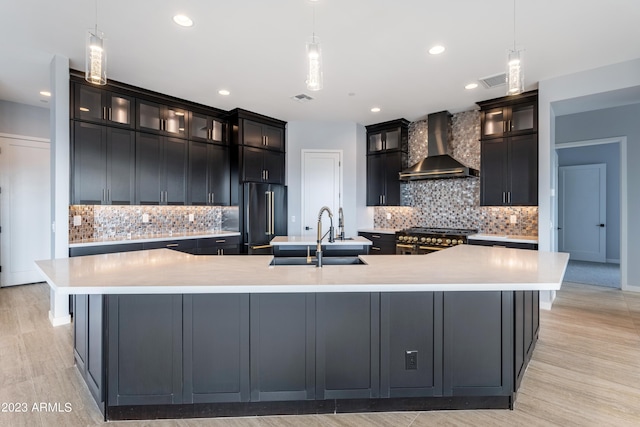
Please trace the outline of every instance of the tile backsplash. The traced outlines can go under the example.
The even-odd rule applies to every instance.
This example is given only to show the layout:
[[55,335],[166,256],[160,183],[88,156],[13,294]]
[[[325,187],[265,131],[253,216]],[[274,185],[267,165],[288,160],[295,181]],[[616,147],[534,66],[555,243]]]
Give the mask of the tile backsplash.
[[[402,207],[376,207],[374,213],[374,226],[384,228],[403,228],[415,226],[477,229],[483,233],[536,236],[538,228],[538,207],[480,207],[480,179],[474,177],[461,179],[446,179],[414,181],[401,184]],[[451,150],[452,156],[466,165],[480,170],[480,113],[476,110],[453,114]],[[427,155],[427,120],[412,122],[409,129],[409,165],[413,165]]]
[[[219,230],[238,230],[238,207],[198,206],[129,206],[73,205],[69,207],[69,243],[75,243],[90,239],[120,239],[152,237],[156,235],[174,233],[204,233]],[[80,226],[74,226],[74,216],[81,216],[81,222]],[[148,222],[143,222],[144,215],[148,215]],[[193,221],[189,221],[189,214],[193,214]]]

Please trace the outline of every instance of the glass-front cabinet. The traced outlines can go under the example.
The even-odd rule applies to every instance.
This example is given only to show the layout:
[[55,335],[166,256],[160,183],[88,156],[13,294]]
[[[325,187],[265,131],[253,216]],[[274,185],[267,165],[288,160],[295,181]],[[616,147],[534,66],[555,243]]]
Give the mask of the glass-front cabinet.
[[403,129],[408,126],[398,121],[393,121],[396,123],[390,123],[390,127],[369,133],[368,136],[368,144],[367,149],[368,153],[373,153],[385,151],[391,151],[400,150],[401,148],[407,149],[402,144],[406,145],[406,139],[409,138],[405,135],[405,139],[403,142]]
[[213,117],[193,112],[192,111],[190,118],[190,132],[189,139],[209,142],[222,143],[226,143],[226,138],[224,134],[224,126],[223,122]]
[[150,131],[167,135],[182,137],[187,137],[187,110],[170,106],[160,104],[144,100],[138,100],[138,130]]
[[481,139],[509,136],[534,132],[537,130],[537,98],[533,99],[529,92],[512,98],[512,102],[508,105],[497,106],[493,108],[489,105],[482,103],[484,106],[481,112]]
[[73,116],[75,119],[103,124],[107,124],[126,127],[133,128],[133,120],[134,98],[126,95],[79,83],[75,83],[74,98],[75,96]]

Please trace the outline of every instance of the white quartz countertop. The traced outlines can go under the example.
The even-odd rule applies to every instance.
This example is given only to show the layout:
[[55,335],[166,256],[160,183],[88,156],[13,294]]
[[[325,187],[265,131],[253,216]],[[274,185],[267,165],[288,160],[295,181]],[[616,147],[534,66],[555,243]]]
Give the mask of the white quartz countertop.
[[374,233],[381,234],[395,234],[396,232],[401,230],[402,229],[382,228],[361,228],[363,229],[358,229],[358,232]]
[[[315,246],[317,243],[317,238],[314,236],[276,236],[271,240],[270,244],[274,246],[301,245]],[[324,246],[341,246],[356,245],[360,246],[365,245],[371,245],[372,241],[360,236],[355,236],[344,240],[337,239],[333,242],[330,243],[327,238],[323,239],[322,244]]]
[[215,232],[197,232],[156,234],[142,235],[136,235],[131,239],[122,239],[121,237],[100,239],[86,239],[81,242],[69,243],[69,248],[80,247],[101,246],[106,245],[125,244],[148,242],[174,240],[183,240],[190,239],[207,238],[239,236],[241,234],[236,231],[219,231]]
[[569,254],[467,245],[459,246],[426,255],[405,256],[391,255],[360,255],[366,265],[327,265],[321,268],[310,266],[270,266],[271,255],[253,255],[196,256],[166,249],[161,249],[36,261],[36,265],[52,289],[62,294],[163,294],[220,293],[348,292],[459,291],[544,290],[559,290],[568,262]]
[[487,234],[478,233],[480,234],[469,235],[468,239],[482,240],[491,241],[500,241],[518,243],[529,243],[538,244],[538,236],[507,235]]

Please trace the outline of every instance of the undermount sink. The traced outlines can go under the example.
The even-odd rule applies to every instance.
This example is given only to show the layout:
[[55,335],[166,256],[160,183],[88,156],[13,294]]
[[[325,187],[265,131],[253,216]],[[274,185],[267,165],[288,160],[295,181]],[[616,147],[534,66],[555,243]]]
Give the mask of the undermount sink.
[[[292,266],[296,265],[303,266],[311,266],[315,267],[317,262],[315,258],[311,258],[311,262],[309,264],[306,257],[274,257],[270,264],[272,266]],[[363,260],[356,256],[337,256],[335,257],[323,257],[322,262],[323,266],[332,265],[367,265]]]

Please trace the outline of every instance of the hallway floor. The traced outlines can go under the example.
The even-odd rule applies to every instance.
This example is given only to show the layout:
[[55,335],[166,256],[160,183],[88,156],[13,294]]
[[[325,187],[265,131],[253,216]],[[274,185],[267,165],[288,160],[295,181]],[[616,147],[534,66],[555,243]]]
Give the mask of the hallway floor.
[[[551,311],[542,311],[540,337],[516,401],[515,410],[416,412],[235,418],[117,422],[105,424],[73,362],[71,324],[54,328],[48,322],[49,288],[44,283],[0,289],[0,420],[0,426],[171,426],[254,427],[283,426],[345,427],[378,426],[414,427],[435,426],[548,426],[640,426],[640,295],[606,288],[564,282]],[[41,403],[56,405],[62,411],[37,411]],[[16,412],[13,404],[19,404],[26,412]]]

